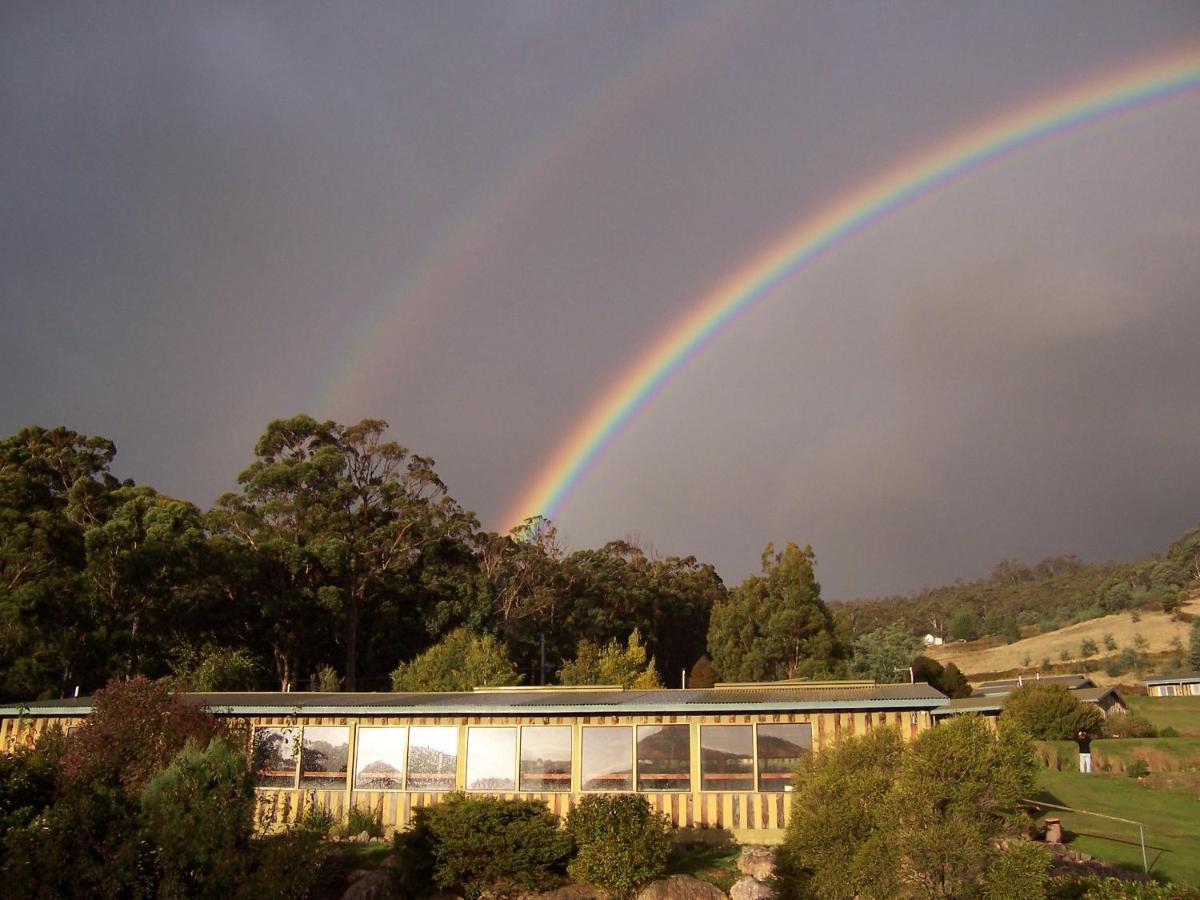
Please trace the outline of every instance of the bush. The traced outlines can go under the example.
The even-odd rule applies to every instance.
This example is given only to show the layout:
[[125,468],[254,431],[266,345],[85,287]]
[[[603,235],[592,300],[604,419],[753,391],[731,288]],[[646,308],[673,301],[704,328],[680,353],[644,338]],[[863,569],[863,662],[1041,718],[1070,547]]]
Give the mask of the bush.
[[155,865],[159,875],[159,897],[226,896],[243,880],[248,862],[254,801],[254,784],[246,756],[233,750],[219,738],[203,749],[190,741],[168,767],[153,777],[142,794],[141,805],[147,832],[156,847]]
[[1108,734],[1115,738],[1151,738],[1159,736],[1158,730],[1151,722],[1133,713],[1118,713],[1110,716],[1105,723],[1105,728]]
[[340,896],[341,891],[332,894],[331,877],[336,874],[332,868],[329,847],[321,835],[311,831],[292,830],[255,841],[254,866],[248,877],[244,879],[233,896],[241,900],[262,900],[267,897],[276,900],[300,900],[314,896],[320,888],[328,889],[320,895]]
[[318,835],[323,838],[328,837],[336,823],[336,819],[331,810],[312,801],[296,821],[296,829]]
[[993,858],[984,878],[984,896],[990,900],[1024,900],[1028,898],[1044,896],[1050,880],[1049,874],[1051,862],[1050,853],[1044,845],[1024,840],[1012,842]]
[[382,804],[374,811],[355,806],[350,809],[345,831],[347,835],[353,837],[365,832],[372,838],[377,838],[383,836],[382,813]]
[[1087,876],[1079,878],[1068,876],[1058,876],[1052,879],[1046,895],[1049,900],[1200,900],[1200,889],[1182,884],[1164,884],[1153,881],[1135,881],[1111,877]]
[[567,868],[572,877],[606,889],[614,896],[620,898],[632,897],[641,886],[665,874],[671,843],[671,824],[667,818],[654,812],[645,798],[637,795],[590,795],[583,798],[568,816],[567,829],[577,845],[577,855]]
[[1002,717],[1020,726],[1035,738],[1045,740],[1072,739],[1082,730],[1094,736],[1102,732],[1104,719],[1098,708],[1081,701],[1062,685],[1036,682],[1032,682],[1017,688],[1002,703]]
[[1175,738],[1180,736],[1178,732],[1173,726],[1168,726],[1159,730],[1158,736],[1164,738]]
[[1150,775],[1150,768],[1146,759],[1142,758],[1137,758],[1126,767],[1126,774],[1132,778],[1141,778]]
[[33,745],[20,747],[9,753],[0,755],[0,843],[10,829],[23,827],[29,824],[53,802],[58,764],[63,751],[63,738],[61,732],[52,730],[43,733]]
[[571,849],[571,837],[558,828],[558,821],[543,802],[467,796],[461,793],[449,795],[443,802],[416,810],[412,830],[396,837],[406,879],[412,882],[424,872],[431,873],[433,882],[444,888],[455,888],[468,898],[478,897],[486,890],[498,896],[550,888],[558,882]]

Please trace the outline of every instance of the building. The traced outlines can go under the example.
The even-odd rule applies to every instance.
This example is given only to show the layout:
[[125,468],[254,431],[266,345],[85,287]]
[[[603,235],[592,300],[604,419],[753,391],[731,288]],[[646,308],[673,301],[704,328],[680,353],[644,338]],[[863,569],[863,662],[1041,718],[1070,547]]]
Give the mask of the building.
[[1025,678],[986,682],[979,685],[970,697],[953,699],[946,705],[932,712],[936,720],[949,716],[972,713],[994,718],[1000,715],[1005,698],[1015,690],[1025,684],[1042,683],[1063,685],[1080,700],[1097,706],[1106,718],[1112,713],[1120,715],[1128,712],[1127,704],[1115,688],[1097,687],[1091,679],[1083,675],[1072,674],[1066,675]]
[[1090,678],[1081,674],[1048,675],[1043,677],[1040,673],[1036,673],[1032,676],[1018,676],[1017,678],[985,682],[978,685],[973,691],[973,695],[1006,695],[1024,684],[1035,683],[1060,684],[1072,691],[1097,687]]
[[[245,693],[184,695],[187,701],[249,726],[258,774],[256,821],[267,827],[294,822],[308,804],[320,804],[342,820],[352,806],[379,812],[385,827],[404,828],[415,811],[451,789],[544,800],[553,812],[564,816],[580,797],[591,792],[638,792],[678,827],[727,829],[741,842],[778,842],[791,812],[787,796],[791,774],[803,753],[822,750],[843,735],[862,734],[879,727],[897,727],[908,740],[933,723],[932,713],[948,704],[948,698],[926,684],[877,685],[870,682],[785,682],[776,684],[728,684],[709,689],[629,691],[618,688],[496,688],[464,693]],[[91,703],[83,698],[0,706],[0,748],[7,748],[52,727],[68,730],[84,721]]]
[[1174,674],[1151,675],[1144,679],[1148,692],[1152,696],[1200,696],[1200,671],[1193,671],[1188,673]]

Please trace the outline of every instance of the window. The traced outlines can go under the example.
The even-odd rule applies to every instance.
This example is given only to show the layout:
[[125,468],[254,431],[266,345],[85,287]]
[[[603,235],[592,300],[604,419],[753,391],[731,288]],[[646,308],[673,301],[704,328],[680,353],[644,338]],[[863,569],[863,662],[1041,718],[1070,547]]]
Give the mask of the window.
[[355,787],[360,790],[401,790],[404,786],[404,776],[407,729],[403,727],[360,727],[357,732]]
[[349,741],[349,728],[344,726],[305,726],[303,730],[300,782],[301,789],[336,790],[345,788],[348,771]]
[[754,790],[753,761],[753,730],[751,725],[734,726],[701,726],[701,789],[727,791]]
[[526,726],[521,729],[520,791],[568,791],[571,787],[572,738],[570,726]]
[[454,789],[457,761],[458,727],[450,726],[414,727],[410,728],[408,758],[407,789],[418,791],[448,791]]
[[610,727],[592,726],[582,728],[582,746],[581,777],[583,790],[600,791],[628,791],[633,789],[632,773],[633,763],[631,726],[620,726]]
[[811,749],[812,741],[811,724],[758,724],[757,729],[758,784],[760,791],[776,792],[790,790],[790,782],[802,756]]
[[686,725],[645,726],[640,724],[637,728],[637,790],[642,791],[690,790],[690,727]]
[[466,771],[466,789],[471,790],[511,790],[515,789],[517,732],[516,727],[472,727],[468,732]]
[[296,784],[301,729],[294,727],[255,728],[253,739],[253,762],[256,775],[256,784],[260,787],[271,787],[294,788]]

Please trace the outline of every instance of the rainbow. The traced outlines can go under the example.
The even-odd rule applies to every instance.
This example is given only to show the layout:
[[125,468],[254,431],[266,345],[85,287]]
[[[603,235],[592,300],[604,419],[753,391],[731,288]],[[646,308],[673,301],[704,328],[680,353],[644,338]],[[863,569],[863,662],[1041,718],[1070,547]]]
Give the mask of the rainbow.
[[1030,145],[1146,103],[1164,100],[1200,86],[1200,48],[1195,47],[1096,78],[996,117],[976,127],[950,137],[912,159],[864,182],[796,225],[705,294],[602,393],[541,466],[510,507],[503,521],[514,528],[531,516],[553,516],[590,467],[665,382],[743,312],[767,295],[772,289],[830,249],[926,193]]

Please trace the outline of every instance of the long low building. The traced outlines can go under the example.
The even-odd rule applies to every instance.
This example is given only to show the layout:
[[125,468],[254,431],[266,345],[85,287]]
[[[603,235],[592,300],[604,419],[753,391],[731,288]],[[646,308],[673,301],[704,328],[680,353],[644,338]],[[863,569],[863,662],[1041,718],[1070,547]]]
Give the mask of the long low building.
[[[258,781],[257,823],[266,828],[293,823],[310,803],[326,807],[342,821],[352,806],[375,812],[387,828],[406,828],[414,811],[453,790],[544,800],[555,813],[563,816],[580,797],[591,792],[638,792],[680,827],[727,829],[741,842],[780,841],[790,813],[790,777],[804,753],[825,749],[843,735],[864,734],[877,727],[897,727],[907,739],[933,724],[933,714],[950,700],[927,684],[876,685],[870,682],[784,682],[766,684],[728,684],[709,689],[631,691],[618,688],[496,688],[464,693],[262,693],[184,694],[185,700],[249,727]],[[69,732],[91,711],[89,698],[0,706],[0,748],[8,748],[53,727]]]
[[1188,696],[1200,696],[1200,670],[1186,673],[1151,675],[1144,679],[1149,695],[1161,697]]

